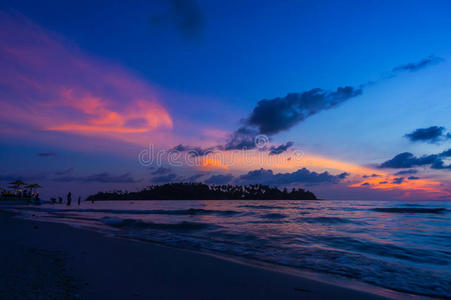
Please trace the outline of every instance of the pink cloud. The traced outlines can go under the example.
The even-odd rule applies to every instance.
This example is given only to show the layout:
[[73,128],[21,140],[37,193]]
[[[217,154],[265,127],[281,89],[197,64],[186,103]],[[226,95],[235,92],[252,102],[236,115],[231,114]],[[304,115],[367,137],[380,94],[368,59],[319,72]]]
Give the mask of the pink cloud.
[[16,132],[18,128],[28,130],[54,131],[110,138],[142,144],[162,137],[161,133],[172,129],[173,122],[167,110],[158,98],[157,91],[147,83],[120,67],[88,56],[60,37],[41,28],[20,14],[10,15],[0,11],[0,63],[2,70],[0,74],[0,104],[2,108],[0,116],[4,126],[12,130],[2,130],[3,133]]

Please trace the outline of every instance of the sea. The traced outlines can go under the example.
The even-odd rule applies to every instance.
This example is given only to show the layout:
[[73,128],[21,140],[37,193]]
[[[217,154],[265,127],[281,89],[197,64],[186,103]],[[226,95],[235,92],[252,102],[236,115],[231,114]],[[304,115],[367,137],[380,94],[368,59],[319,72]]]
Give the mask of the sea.
[[115,236],[242,259],[316,274],[325,274],[411,295],[445,298],[451,298],[451,201],[371,201],[339,200],[302,201],[284,200],[246,201],[236,200],[204,201],[186,200],[166,201],[97,201],[93,203],[83,201],[81,205],[45,204],[38,206],[9,206],[10,210],[19,213],[19,217],[37,219],[44,221],[59,222]]

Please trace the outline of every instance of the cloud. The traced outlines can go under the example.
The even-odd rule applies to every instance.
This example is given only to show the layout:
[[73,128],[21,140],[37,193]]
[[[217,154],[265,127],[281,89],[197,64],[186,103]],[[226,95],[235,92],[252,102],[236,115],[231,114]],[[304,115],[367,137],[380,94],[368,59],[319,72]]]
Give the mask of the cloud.
[[55,172],[56,175],[61,176],[67,175],[72,173],[73,172],[73,168],[69,168],[67,169]]
[[[217,145],[212,149],[225,150],[251,150],[257,147],[255,140],[260,135],[265,135],[269,142],[271,136],[280,132],[288,130],[297,124],[314,115],[322,111],[333,108],[350,99],[358,96],[363,93],[363,88],[367,85],[363,84],[358,87],[347,86],[339,87],[335,90],[331,91],[324,90],[320,88],[315,88],[304,92],[287,94],[285,97],[279,97],[271,99],[263,99],[258,102],[248,117],[242,120],[243,125],[231,134],[226,142],[222,145]],[[437,58],[429,57],[415,64],[408,64],[392,69],[398,71],[416,68],[419,69],[438,60]],[[290,147],[292,142],[288,142],[284,145],[269,147],[269,154],[272,155],[282,153]],[[205,150],[199,147],[188,146],[178,148],[181,151],[191,149],[198,151],[201,155]],[[258,147],[262,150],[267,150],[267,147]]]
[[88,183],[92,182],[103,183],[134,183],[138,181],[131,177],[129,173],[125,173],[121,175],[112,175],[106,172],[96,174],[87,176],[71,176],[59,177],[55,179],[55,181],[62,182],[77,182]]
[[231,134],[230,134],[224,144],[220,144],[212,147],[207,148],[203,148],[198,146],[187,146],[179,145],[170,150],[183,151],[189,151],[193,152],[193,156],[202,156],[212,152],[215,150],[225,151],[238,150],[249,150],[257,148],[256,139],[259,133],[255,130],[244,126],[239,128]]
[[429,165],[433,163],[437,160],[437,155],[425,155],[421,157],[417,158],[413,154],[408,152],[404,152],[395,156],[395,157],[381,164],[379,168],[412,168],[410,167]]
[[170,168],[160,167],[152,171],[151,172],[152,175],[157,175],[166,174],[170,172],[171,170]]
[[178,177],[175,173],[170,173],[170,174],[159,176],[154,177],[150,180],[154,183],[165,183],[169,182],[176,181]]
[[409,139],[412,142],[421,142],[436,143],[444,139],[446,139],[450,137],[449,133],[445,135],[444,130],[445,132],[445,127],[434,126],[430,126],[432,127],[425,128],[421,128],[417,129],[412,132],[405,135],[405,137]]
[[264,99],[259,101],[248,118],[244,121],[248,126],[257,127],[259,134],[265,134],[272,135],[291,128],[295,125],[309,117],[321,111],[335,107],[347,100],[362,94],[362,89],[347,86],[337,88],[336,91],[328,91],[318,88],[299,93],[292,93],[285,96],[268,100]]
[[285,144],[282,144],[278,146],[271,146],[269,151],[269,155],[277,155],[287,151],[294,143],[290,141]]
[[256,130],[245,127],[241,127],[231,134],[227,142],[223,145],[218,146],[218,149],[223,150],[239,150],[246,149],[248,150],[256,148],[255,137],[259,134]]
[[[347,86],[343,87],[339,87],[334,91],[329,91],[319,88],[315,88],[304,92],[287,94],[285,97],[280,97],[272,99],[264,99],[259,101],[249,116],[244,121],[246,126],[257,129],[258,134],[262,134],[273,135],[289,129],[313,115],[325,110],[333,108],[350,99],[358,96],[362,94],[364,85],[357,87]],[[396,67],[391,72],[396,73],[402,71],[416,71],[436,63],[443,61],[443,59],[434,56],[430,56],[415,63],[411,63]]]
[[37,156],[42,157],[52,157],[57,156],[57,154],[52,152],[47,152],[43,153],[38,153]]
[[188,152],[188,154],[195,157],[204,156],[214,151],[216,147],[212,147],[204,148],[197,146],[190,146],[180,144],[176,146],[169,150],[169,152]]
[[415,174],[419,172],[415,169],[410,169],[408,170],[403,170],[395,173],[394,175],[402,175]]
[[394,73],[401,72],[406,72],[404,71],[410,72],[414,72],[425,68],[431,65],[433,65],[444,61],[444,59],[433,55],[431,55],[417,62],[410,63],[398,66],[392,69],[393,74]]
[[437,154],[424,155],[420,157],[415,156],[409,152],[405,152],[397,155],[393,158],[383,163],[378,167],[382,168],[391,168],[395,169],[400,168],[410,168],[418,166],[429,166],[433,169],[451,169],[451,165],[444,165],[443,158],[451,157],[451,149],[447,150]]
[[60,132],[116,139],[128,142],[141,144],[152,133],[154,141],[159,130],[171,129],[173,124],[168,112],[157,99],[155,89],[117,65],[109,64],[84,54],[73,45],[67,45],[62,38],[41,28],[22,15],[0,12],[0,64],[2,68],[0,75],[0,107],[0,118],[7,128],[29,132],[36,130],[47,132]]
[[431,166],[432,169],[446,169],[451,170],[451,164],[449,165],[444,165],[446,164],[442,161],[444,160],[439,159],[435,161]]
[[280,185],[298,184],[299,183],[305,184],[338,183],[347,177],[350,173],[343,173],[336,175],[329,174],[328,172],[319,173],[303,168],[291,173],[282,173],[274,174],[272,170],[267,170],[263,169],[251,171],[246,174],[239,176],[239,181],[244,184],[257,184]]
[[234,176],[229,174],[230,175],[214,175],[204,181],[204,183],[209,184],[217,184],[217,185],[230,183],[234,178]]
[[439,154],[440,156],[445,157],[451,157],[451,148],[449,149],[444,151]]
[[209,172],[204,172],[206,173],[201,173],[195,174],[184,179],[184,181],[191,182],[195,182],[199,180],[200,178],[209,174]]
[[381,175],[376,174],[372,174],[370,175],[363,175],[362,178],[371,178],[380,177]]
[[[280,97],[272,99],[264,99],[259,101],[249,116],[244,121],[246,126],[257,129],[258,134],[262,134],[273,135],[289,129],[313,115],[325,110],[333,108],[350,99],[358,96],[362,94],[364,85],[357,87],[347,86],[343,87],[339,87],[334,91],[329,91],[319,88],[315,88],[304,92],[287,94],[285,97]],[[430,56],[416,63],[411,63],[396,67],[391,72],[410,71],[414,71],[419,70],[425,67],[442,61],[443,59],[434,56]]]
[[270,141],[269,137],[265,136],[260,136],[256,130],[243,126],[238,129],[229,136],[225,143],[210,147],[204,148],[197,146],[189,146],[180,144],[169,150],[172,151],[189,152],[193,156],[204,156],[217,150],[221,151],[242,150],[250,150],[258,148],[260,151],[264,151],[268,150],[269,155],[281,154],[289,149],[294,143],[290,141],[284,144],[277,146],[272,146],[268,148],[267,145]]
[[405,178],[403,177],[397,177],[393,179],[392,184],[402,184],[402,182],[403,182]]
[[[291,93],[284,97],[275,98],[270,100],[264,99],[258,102],[256,106],[248,117],[242,121],[245,125],[239,128],[229,136],[228,140],[223,145],[219,145],[213,148],[221,150],[249,150],[254,149],[258,146],[255,141],[258,135],[267,135],[268,143],[270,136],[289,129],[300,122],[313,115],[323,110],[330,109],[362,93],[362,88],[347,87],[338,87],[335,91],[328,91],[318,88],[300,93]],[[275,146],[270,148],[270,155],[282,153],[292,146],[292,142],[288,142],[284,145],[280,145],[278,150]],[[198,147],[190,147],[180,145],[173,149],[184,151],[188,149],[203,150]]]
[[408,180],[418,180],[421,178],[414,176],[410,176],[409,175]]
[[40,173],[42,174],[30,175],[25,176],[9,174],[0,175],[0,181],[7,181],[9,182],[17,180],[21,180],[27,182],[34,181],[38,181],[43,180],[47,178],[47,176],[48,175]]
[[205,18],[203,13],[196,0],[170,0],[171,6],[169,11],[160,15],[151,18],[151,23],[155,25],[166,26],[173,26],[183,37],[191,39],[199,36],[203,33],[205,25]]

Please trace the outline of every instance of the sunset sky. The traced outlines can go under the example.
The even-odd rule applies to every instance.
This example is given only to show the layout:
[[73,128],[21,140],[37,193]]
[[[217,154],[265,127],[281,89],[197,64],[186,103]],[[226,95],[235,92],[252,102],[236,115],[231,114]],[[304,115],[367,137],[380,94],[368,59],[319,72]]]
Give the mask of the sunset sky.
[[76,196],[86,196],[97,191],[119,189],[133,191],[152,184],[187,181],[215,184],[266,184],[289,188],[300,187],[313,191],[321,199],[451,199],[451,1],[363,1],[318,1],[237,1],[175,0],[135,1],[131,4],[123,1],[28,1],[16,0],[0,2],[0,186],[6,188],[9,182],[16,179],[39,183],[44,197],[58,196],[70,191]]

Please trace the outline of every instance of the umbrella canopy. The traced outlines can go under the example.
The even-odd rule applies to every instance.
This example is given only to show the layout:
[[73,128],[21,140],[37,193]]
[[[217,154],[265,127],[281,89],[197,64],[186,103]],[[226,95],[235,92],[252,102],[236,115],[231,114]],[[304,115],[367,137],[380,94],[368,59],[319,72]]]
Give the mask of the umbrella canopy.
[[28,184],[27,186],[26,184],[26,188],[35,189],[41,188],[43,187],[38,184]]
[[21,180],[18,180],[11,182],[8,184],[15,186],[21,186],[27,184],[23,181]]
[[27,184],[23,181],[21,180],[17,180],[9,183],[10,187],[16,190],[20,189],[21,185],[22,186]]

